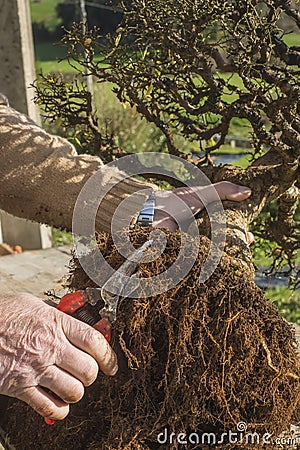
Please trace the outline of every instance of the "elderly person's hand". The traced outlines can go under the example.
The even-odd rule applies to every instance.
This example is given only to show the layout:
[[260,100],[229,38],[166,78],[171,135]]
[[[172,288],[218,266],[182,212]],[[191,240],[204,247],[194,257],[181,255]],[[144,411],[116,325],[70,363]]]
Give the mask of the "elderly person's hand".
[[[183,207],[182,211],[178,210],[178,206],[177,202],[172,202],[172,194],[174,194],[184,201],[191,210],[194,215],[200,212],[208,204],[216,200],[216,192],[220,199],[240,202],[248,198],[251,194],[251,189],[247,187],[238,185],[227,181],[222,181],[212,185],[195,187],[188,187],[176,188],[172,190],[163,190],[155,192],[155,206],[153,227],[158,228],[166,228],[173,232],[179,227],[172,216],[183,221],[186,213]],[[253,242],[254,238],[253,234],[248,231],[247,236],[249,244]]]
[[69,403],[79,402],[84,393],[84,386],[89,386],[95,381],[98,371],[98,366],[107,375],[114,375],[117,371],[117,361],[114,353],[102,334],[91,327],[46,304],[40,299],[28,294],[16,294],[0,299],[0,394],[17,398],[26,402],[36,411],[43,416],[57,420],[63,419],[69,413]]

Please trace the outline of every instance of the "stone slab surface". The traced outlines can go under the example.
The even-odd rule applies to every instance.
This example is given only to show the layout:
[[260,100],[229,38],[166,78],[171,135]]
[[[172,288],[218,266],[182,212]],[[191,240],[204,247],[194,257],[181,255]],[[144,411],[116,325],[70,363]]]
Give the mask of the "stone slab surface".
[[10,294],[16,292],[25,292],[40,296],[45,297],[44,292],[52,289],[57,290],[61,289],[63,280],[68,272],[68,264],[71,258],[71,246],[66,246],[62,247],[41,250],[27,251],[21,254],[16,254],[0,257],[0,295]]

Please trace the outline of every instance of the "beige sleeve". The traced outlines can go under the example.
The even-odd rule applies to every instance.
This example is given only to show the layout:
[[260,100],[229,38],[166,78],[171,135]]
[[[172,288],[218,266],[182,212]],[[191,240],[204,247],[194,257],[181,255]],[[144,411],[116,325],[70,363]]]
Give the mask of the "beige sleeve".
[[54,226],[71,230],[73,209],[79,193],[86,182],[99,168],[105,167],[99,179],[99,192],[108,186],[112,186],[111,190],[106,194],[100,206],[96,220],[96,228],[100,231],[110,231],[110,223],[116,208],[122,200],[141,190],[127,209],[129,215],[134,216],[142,207],[154,186],[131,178],[124,179],[124,173],[115,168],[104,165],[98,157],[89,155],[78,155],[71,143],[60,137],[51,135],[38,126],[26,116],[19,113],[7,105],[0,97],[0,208],[14,215]]

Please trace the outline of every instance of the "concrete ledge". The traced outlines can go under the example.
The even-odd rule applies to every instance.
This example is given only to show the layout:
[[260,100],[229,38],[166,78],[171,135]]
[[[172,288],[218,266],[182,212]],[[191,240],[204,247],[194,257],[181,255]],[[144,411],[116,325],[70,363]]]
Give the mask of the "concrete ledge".
[[67,267],[71,258],[71,246],[63,246],[65,247],[53,248],[43,250],[27,251],[20,254],[16,254],[0,257],[0,295],[5,295],[17,292],[26,292],[38,296],[44,297],[44,292],[48,290],[55,289],[60,290],[62,287],[63,278],[67,275],[68,271]]
[[52,248],[51,228],[45,225],[19,218],[11,215],[3,211],[0,211],[0,226],[1,230],[0,237],[0,241],[8,244],[12,246],[19,245],[25,250]]

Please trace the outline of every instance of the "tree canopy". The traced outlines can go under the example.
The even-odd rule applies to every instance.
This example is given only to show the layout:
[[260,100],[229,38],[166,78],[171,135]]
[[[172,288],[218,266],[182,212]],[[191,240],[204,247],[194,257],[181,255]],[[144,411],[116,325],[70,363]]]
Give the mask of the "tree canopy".
[[[291,274],[295,267],[295,260],[299,243],[299,228],[294,218],[299,196],[300,118],[300,93],[299,84],[300,46],[287,46],[286,35],[299,32],[300,15],[297,3],[284,0],[246,0],[238,1],[176,0],[169,2],[162,0],[135,0],[114,5],[123,9],[123,20],[114,35],[104,35],[97,27],[87,28],[75,23],[61,40],[68,50],[68,58],[71,65],[75,65],[81,75],[91,74],[97,82],[110,82],[120,102],[127,104],[156,126],[165,137],[167,152],[194,161],[214,182],[224,179],[249,185],[253,191],[251,199],[243,210],[243,227],[247,226],[271,201],[278,199],[275,216],[264,222],[265,236],[278,243],[281,249],[276,256],[277,260],[288,259]],[[122,155],[122,150],[108,144],[98,127],[90,95],[83,86],[67,85],[57,78],[55,82],[43,77],[44,88],[39,92],[39,101],[47,105],[47,113],[50,118],[62,117],[66,125],[88,128],[94,147],[99,147],[99,153],[105,162]],[[234,118],[243,119],[248,128],[252,146],[252,161],[246,170],[225,166],[214,166],[212,155],[224,144]],[[193,155],[177,144],[179,135],[194,143],[202,155],[196,161]],[[75,96],[82,98],[79,105]],[[68,102],[62,102],[67,94]]]

